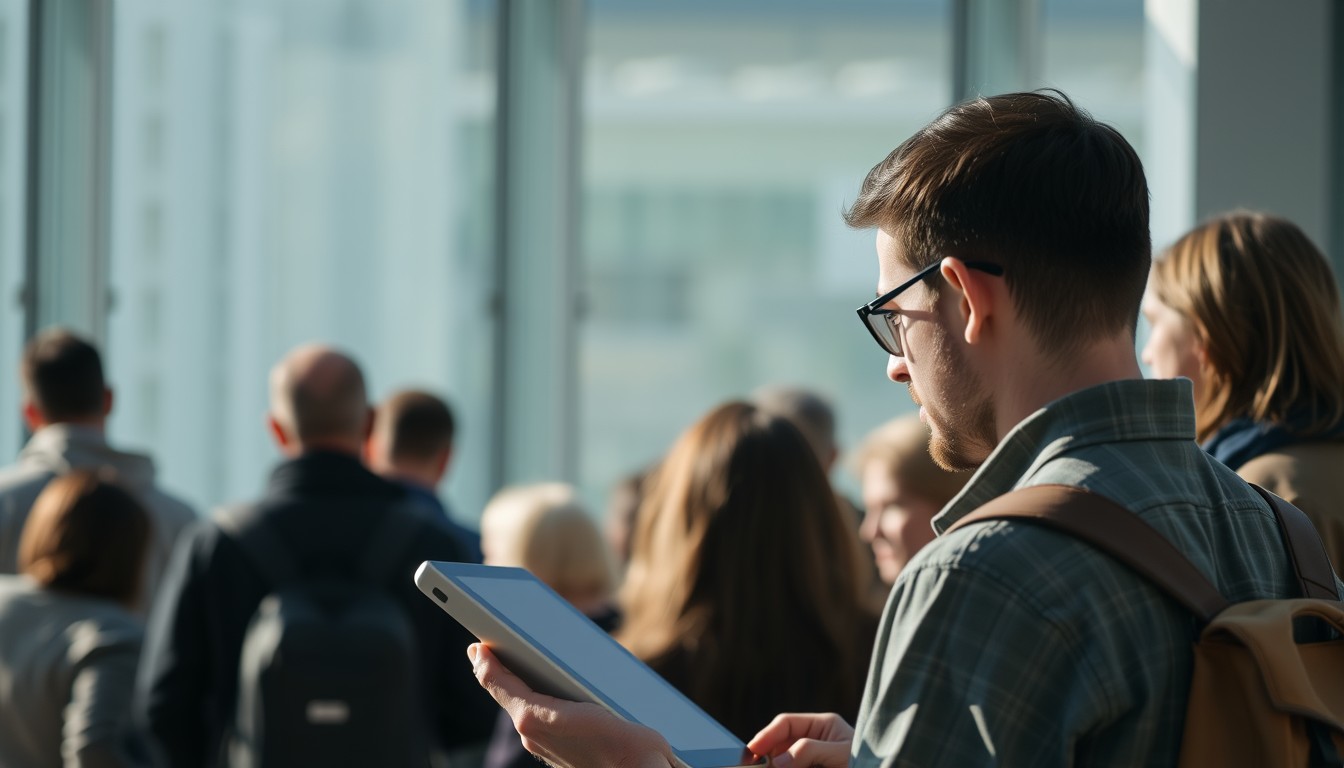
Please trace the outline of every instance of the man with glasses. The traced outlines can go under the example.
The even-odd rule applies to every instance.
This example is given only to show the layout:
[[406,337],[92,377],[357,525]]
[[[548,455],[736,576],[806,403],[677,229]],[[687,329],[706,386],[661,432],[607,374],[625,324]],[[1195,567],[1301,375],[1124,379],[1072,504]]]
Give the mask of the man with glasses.
[[[1191,382],[1142,380],[1135,353],[1136,322],[1150,263],[1147,187],[1138,155],[1114,129],[1091,119],[1059,93],[1019,93],[976,100],[950,108],[872,169],[846,219],[852,226],[877,229],[878,296],[857,314],[888,358],[887,376],[907,386],[931,432],[930,453],[944,467],[979,471],[933,521],[940,534],[979,506],[1018,487],[1057,484],[1083,488],[1122,504],[1176,545],[1233,601],[1297,595],[1273,515],[1258,495],[1196,445]],[[887,604],[856,729],[832,715],[781,715],[748,744],[779,766],[1067,766],[1173,765],[1177,758],[1191,671],[1195,623],[1186,610],[1112,558],[1069,536],[1030,524],[994,520],[969,525],[936,538],[903,568]],[[661,738],[584,706],[536,696],[478,646],[471,647],[478,678],[512,714],[532,749],[558,765],[668,765]],[[620,739],[633,746],[625,752],[584,754]]]

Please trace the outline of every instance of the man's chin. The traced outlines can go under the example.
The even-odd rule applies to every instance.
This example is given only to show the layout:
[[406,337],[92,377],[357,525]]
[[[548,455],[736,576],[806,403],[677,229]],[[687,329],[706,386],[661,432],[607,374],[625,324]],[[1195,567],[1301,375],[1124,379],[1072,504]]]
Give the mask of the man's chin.
[[935,429],[930,441],[929,448],[930,455],[936,465],[946,471],[955,472],[971,471],[979,468],[985,459],[986,455],[979,451],[974,452],[967,450],[968,446],[957,445],[957,441],[942,438]]

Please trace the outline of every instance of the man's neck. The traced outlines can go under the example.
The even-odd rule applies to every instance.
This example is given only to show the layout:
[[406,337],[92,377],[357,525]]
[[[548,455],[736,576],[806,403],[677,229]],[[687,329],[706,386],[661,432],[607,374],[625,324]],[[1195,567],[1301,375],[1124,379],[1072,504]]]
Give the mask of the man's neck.
[[360,449],[360,444],[357,440],[353,442],[337,438],[318,438],[308,440],[297,446],[292,456],[301,456],[316,453],[333,453],[347,455],[358,460],[361,460]]
[[1023,364],[1004,366],[1001,377],[993,383],[996,393],[996,432],[1000,441],[1019,423],[1049,403],[1068,395],[1091,387],[1115,381],[1141,379],[1142,374],[1137,361],[1133,339],[1124,334],[1120,337],[1094,342],[1067,356],[1065,360],[1051,359],[1042,354],[1035,355],[1035,360],[1019,361]]
[[431,494],[435,493],[435,484],[429,481],[425,477],[415,472],[392,468],[380,474],[386,479],[413,487]]
[[101,434],[105,433],[106,419],[102,417],[93,417],[82,419],[65,419],[58,421],[44,421],[34,425],[33,432],[39,431],[48,427],[60,426],[91,431]]

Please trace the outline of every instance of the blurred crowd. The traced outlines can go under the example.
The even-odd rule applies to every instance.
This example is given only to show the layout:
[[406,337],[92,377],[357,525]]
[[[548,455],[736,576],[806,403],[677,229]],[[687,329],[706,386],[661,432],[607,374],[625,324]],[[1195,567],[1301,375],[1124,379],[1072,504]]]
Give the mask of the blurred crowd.
[[[439,495],[454,458],[455,415],[440,394],[404,389],[371,406],[359,364],[341,350],[314,343],[291,350],[271,371],[269,427],[281,459],[254,501],[208,512],[193,510],[158,485],[151,457],[114,447],[105,428],[115,400],[93,343],[56,327],[31,338],[19,366],[30,438],[13,465],[0,472],[0,625],[0,766],[285,765],[270,701],[314,683],[296,670],[292,647],[257,628],[298,622],[294,613],[324,599],[285,591],[288,585],[361,585],[377,595],[363,605],[399,615],[408,653],[377,668],[384,688],[351,696],[391,697],[404,688],[404,707],[386,702],[380,755],[358,758],[359,744],[331,741],[335,763],[499,767],[535,765],[511,721],[477,683],[462,651],[473,638],[418,592],[411,577],[425,559],[525,567],[746,743],[780,711],[828,711],[852,723],[859,713],[884,601],[905,570],[925,567],[920,553],[935,537],[935,518],[962,493],[973,473],[930,451],[930,427],[915,414],[880,423],[846,453],[836,441],[835,403],[806,388],[770,386],[714,406],[677,437],[653,466],[631,467],[599,516],[564,482],[503,487],[482,511],[477,531]],[[1210,456],[1304,509],[1338,563],[1344,546],[1344,338],[1338,284],[1327,259],[1293,223],[1267,214],[1241,211],[1211,218],[1156,257],[1141,309],[1151,330],[1140,355],[1154,377],[1190,380],[1199,443]],[[334,694],[305,698],[304,728],[366,716]],[[322,678],[321,651],[364,640],[357,617],[346,633],[306,641]],[[860,498],[849,499],[831,483],[838,472],[852,473]]]

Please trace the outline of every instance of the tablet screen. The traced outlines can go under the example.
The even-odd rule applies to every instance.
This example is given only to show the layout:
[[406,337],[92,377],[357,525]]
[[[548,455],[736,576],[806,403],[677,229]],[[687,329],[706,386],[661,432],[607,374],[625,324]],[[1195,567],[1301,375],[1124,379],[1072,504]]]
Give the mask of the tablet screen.
[[658,730],[675,750],[741,750],[741,742],[716,722],[708,718],[671,686],[617,645],[615,653],[593,651],[615,643],[604,632],[536,581],[455,575],[454,580],[477,595],[481,600],[564,663],[634,719]]

